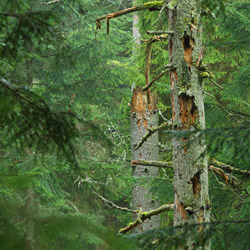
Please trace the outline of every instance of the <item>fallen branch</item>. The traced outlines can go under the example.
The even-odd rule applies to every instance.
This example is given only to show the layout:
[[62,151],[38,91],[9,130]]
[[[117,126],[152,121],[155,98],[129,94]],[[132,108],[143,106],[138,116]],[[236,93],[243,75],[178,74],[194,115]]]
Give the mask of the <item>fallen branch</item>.
[[168,68],[163,71],[154,79],[145,87],[141,90],[146,91],[154,84],[152,83],[154,83],[158,80],[164,75],[168,72],[169,72],[170,69]]
[[136,161],[132,161],[131,164],[133,165],[148,166],[158,167],[167,168],[172,168],[172,162],[155,161],[139,160],[134,160]]
[[139,212],[139,210],[132,210],[125,207],[121,207],[108,200],[94,191],[91,191],[97,196],[108,205],[111,207],[116,209],[119,210],[127,212],[133,213],[135,214]]
[[168,122],[170,121],[166,122],[165,122],[160,125],[160,126],[152,128],[148,128],[148,130],[147,134],[144,135],[139,143],[139,144],[134,147],[135,150],[139,149],[143,144],[151,135],[160,130],[170,126],[172,125],[172,122]]
[[154,209],[148,212],[142,212],[138,218],[133,222],[129,224],[129,225],[124,228],[120,229],[119,232],[120,234],[124,234],[128,232],[129,231],[134,228],[145,220],[148,219],[150,219],[150,217],[166,211],[173,210],[174,208],[174,204],[165,204],[160,207],[156,209]]

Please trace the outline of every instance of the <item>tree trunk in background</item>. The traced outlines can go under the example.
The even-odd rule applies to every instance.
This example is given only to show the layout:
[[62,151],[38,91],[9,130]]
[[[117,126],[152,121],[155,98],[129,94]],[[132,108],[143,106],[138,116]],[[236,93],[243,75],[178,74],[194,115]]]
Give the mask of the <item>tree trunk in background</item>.
[[[177,2],[176,8],[169,10],[169,30],[174,31],[174,34],[169,36],[169,59],[172,66],[170,73],[171,95],[173,119],[173,129],[177,131],[195,129],[205,129],[204,98],[202,84],[197,65],[202,50],[201,11],[200,1],[194,0],[182,0]],[[208,179],[207,158],[204,153],[206,148],[205,140],[198,132],[190,136],[177,137],[173,138],[173,149],[174,185],[175,200],[174,225],[201,223],[210,221],[210,204],[208,192]],[[192,239],[188,239],[187,246],[189,250],[196,244]],[[202,234],[203,228],[198,226],[197,231]],[[207,242],[203,249],[209,249],[209,242]]]
[[[133,20],[132,33],[134,40],[134,41],[136,45],[140,45],[140,39],[141,35],[140,34],[138,25],[139,21],[139,18],[136,12],[133,15]],[[136,1],[134,0],[134,6],[136,3]]]
[[34,247],[34,211],[34,193],[33,186],[31,186],[27,191],[27,203],[26,207],[27,211],[26,228],[26,237],[27,249],[32,250],[36,249]]
[[[157,103],[157,99],[155,94],[150,93],[150,91],[143,92],[141,87],[138,87],[133,90],[133,96],[131,102],[131,156],[132,160],[138,160],[142,159],[149,160],[158,160],[158,133],[156,133],[149,138],[139,149],[135,150],[134,146],[138,144],[143,136],[147,133],[148,129],[152,127],[158,126],[158,113],[156,105]],[[133,208],[136,209],[142,208],[142,211],[148,211],[152,209],[157,208],[159,204],[156,200],[153,200],[148,187],[144,185],[140,185],[140,178],[143,179],[143,178],[150,179],[155,178],[158,174],[158,169],[154,167],[146,166],[132,166],[132,173],[133,177],[138,178],[139,181],[133,186],[132,195]],[[135,229],[137,233],[144,231],[154,228],[160,228],[160,217],[161,216],[157,215],[146,221]]]

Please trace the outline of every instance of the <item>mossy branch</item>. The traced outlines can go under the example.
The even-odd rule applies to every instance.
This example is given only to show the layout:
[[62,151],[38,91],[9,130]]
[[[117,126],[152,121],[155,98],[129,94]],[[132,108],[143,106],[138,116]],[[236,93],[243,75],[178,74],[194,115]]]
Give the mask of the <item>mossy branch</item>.
[[243,175],[245,177],[250,177],[250,171],[244,170],[239,169],[226,164],[217,160],[213,158],[209,158],[209,164],[213,165],[219,168],[230,172],[230,173],[232,172]]
[[172,122],[165,122],[163,123],[159,126],[158,127],[148,128],[148,132],[144,135],[139,143],[139,144],[134,147],[135,150],[139,149],[148,138],[156,132],[167,127],[170,127],[172,124]]
[[156,31],[147,31],[147,34],[150,35],[157,35],[170,34],[174,34],[174,31],[168,31],[158,30]]
[[214,173],[218,175],[223,179],[226,184],[230,185],[234,188],[236,188],[240,187],[240,181],[235,177],[226,173],[221,169],[212,165],[209,165],[209,170],[214,172]]
[[133,165],[149,166],[157,167],[168,168],[172,168],[172,162],[155,161],[140,160],[135,160],[130,163]]
[[160,207],[147,212],[142,212],[138,218],[133,222],[129,224],[129,225],[124,228],[120,229],[119,232],[120,234],[124,234],[128,232],[129,231],[134,228],[145,220],[148,219],[152,218],[150,217],[159,214],[163,212],[173,210],[174,208],[174,204],[165,204]]

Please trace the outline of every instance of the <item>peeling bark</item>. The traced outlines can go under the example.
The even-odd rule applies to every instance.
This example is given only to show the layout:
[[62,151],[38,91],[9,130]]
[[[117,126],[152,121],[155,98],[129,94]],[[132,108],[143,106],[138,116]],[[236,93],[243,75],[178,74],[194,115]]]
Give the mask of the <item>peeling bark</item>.
[[[169,62],[172,66],[170,70],[170,79],[173,129],[177,131],[186,130],[205,129],[204,100],[202,85],[198,70],[196,64],[202,51],[201,22],[201,11],[199,1],[191,0],[183,0],[177,2],[175,8],[169,11],[169,29],[174,32],[169,38]],[[178,137],[173,138],[173,158],[174,180],[175,205],[174,220],[174,225],[191,224],[201,223],[210,221],[210,206],[205,206],[209,203],[208,186],[208,175],[207,158],[204,153],[206,148],[205,139],[197,133],[180,138]],[[187,240],[186,246],[188,250],[193,248],[196,244],[192,238]],[[202,249],[210,249],[209,242],[207,242]],[[202,233],[201,226],[197,232]]]
[[[156,104],[157,102],[156,95],[151,93],[150,91],[143,91],[141,87],[137,87],[133,92],[133,96],[131,102],[131,155],[132,161],[137,161],[141,159],[152,160],[158,160],[158,132],[154,133],[151,137],[147,139],[140,148],[136,149],[135,150],[135,146],[139,144],[143,136],[148,133],[149,128],[156,127],[158,124],[158,114]],[[132,175],[139,180],[138,182],[134,184],[133,189],[132,195],[133,209],[142,209],[142,211],[152,210],[158,207],[159,205],[157,201],[153,199],[149,191],[149,188],[140,184],[140,178],[149,178],[156,177],[159,171],[157,168],[150,166],[140,166],[132,165]],[[154,228],[160,228],[160,216],[154,216],[139,226],[141,227],[136,227],[136,232],[140,232],[148,230]]]

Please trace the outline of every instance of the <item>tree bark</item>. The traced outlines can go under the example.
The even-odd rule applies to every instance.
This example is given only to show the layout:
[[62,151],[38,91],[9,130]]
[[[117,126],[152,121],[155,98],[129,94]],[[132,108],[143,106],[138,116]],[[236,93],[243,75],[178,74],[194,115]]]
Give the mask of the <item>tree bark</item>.
[[[169,35],[169,62],[172,66],[170,70],[170,81],[171,93],[173,130],[180,131],[184,130],[205,129],[204,98],[202,84],[196,64],[202,49],[201,22],[201,5],[200,1],[194,0],[181,0],[179,1],[169,1],[173,8],[169,10],[169,27],[174,33]],[[208,192],[208,174],[205,139],[197,132],[190,135],[173,138],[173,157],[174,179],[175,208],[174,213],[174,225],[193,224],[206,222],[210,221],[210,204]],[[196,244],[193,239],[188,239],[186,244],[188,249],[192,249]],[[210,249],[209,242],[207,242],[203,249]],[[202,234],[203,228],[199,226],[198,232]]]
[[[154,127],[158,125],[158,114],[156,104],[157,102],[155,94],[150,93],[150,91],[143,91],[141,87],[134,88],[131,104],[131,155],[132,161],[135,160],[145,159],[150,160],[158,160],[158,133],[154,133],[139,149],[135,149],[135,147],[140,141],[143,136],[148,132],[148,128]],[[146,178],[147,179],[156,177],[158,174],[158,169],[151,166],[132,166],[132,176],[138,179],[137,183],[134,184],[132,193],[132,197],[133,209],[140,209],[143,211],[147,211],[152,210],[160,206],[157,201],[158,200],[154,200],[151,195],[147,186],[140,184],[141,181]],[[160,228],[160,216],[152,216],[150,220],[147,220],[142,224],[135,228],[137,233],[151,229]]]

